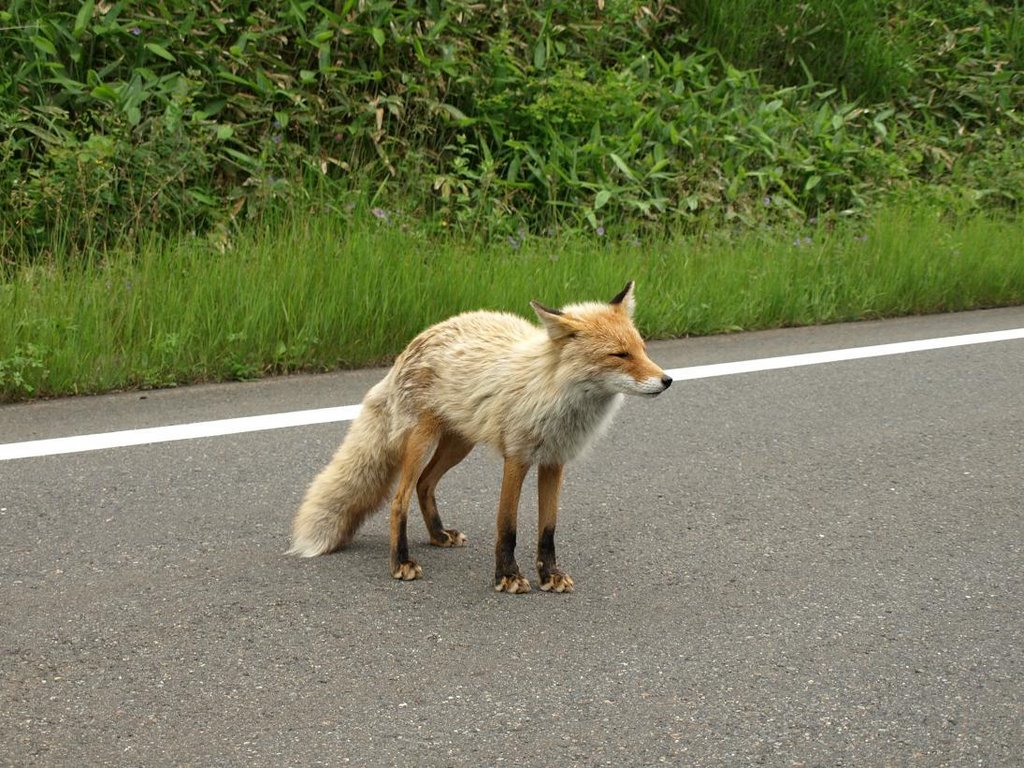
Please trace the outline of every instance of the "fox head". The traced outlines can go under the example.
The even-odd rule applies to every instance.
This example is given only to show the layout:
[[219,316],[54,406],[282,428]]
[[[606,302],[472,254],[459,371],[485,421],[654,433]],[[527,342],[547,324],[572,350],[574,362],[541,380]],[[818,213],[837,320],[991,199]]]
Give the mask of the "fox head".
[[635,305],[634,284],[631,280],[608,304],[593,302],[570,305],[560,309],[551,309],[534,301],[530,304],[546,328],[549,337],[560,349],[559,367],[580,385],[609,394],[619,393],[655,396],[671,386],[672,379],[648,357],[645,344],[632,320]]

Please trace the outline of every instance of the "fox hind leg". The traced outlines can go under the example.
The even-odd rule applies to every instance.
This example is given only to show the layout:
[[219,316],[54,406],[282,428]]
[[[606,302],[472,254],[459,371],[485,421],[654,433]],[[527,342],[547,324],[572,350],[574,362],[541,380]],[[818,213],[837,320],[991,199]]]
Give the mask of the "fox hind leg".
[[390,571],[394,578],[407,581],[417,579],[422,575],[422,569],[409,555],[407,533],[407,520],[411,497],[425,457],[435,442],[438,431],[435,420],[425,415],[407,436],[402,454],[398,487],[391,506],[390,531]]
[[444,475],[466,457],[473,448],[473,444],[456,433],[446,431],[441,435],[436,451],[417,482],[416,488],[419,504],[430,538],[431,545],[443,547],[461,547],[466,545],[466,536],[455,529],[445,529],[438,511],[435,494],[436,486]]

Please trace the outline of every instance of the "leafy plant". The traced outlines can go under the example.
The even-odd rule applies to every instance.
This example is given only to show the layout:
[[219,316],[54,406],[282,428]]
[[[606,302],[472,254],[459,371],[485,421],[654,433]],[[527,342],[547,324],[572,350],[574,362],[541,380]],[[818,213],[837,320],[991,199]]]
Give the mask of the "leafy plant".
[[0,358],[0,393],[6,393],[10,396],[31,395],[36,391],[35,381],[47,375],[43,360],[45,350],[37,345],[30,342],[23,347],[17,345],[8,357]]
[[328,197],[338,215],[346,215],[348,201],[398,212],[439,230],[505,237],[555,229],[650,231],[859,215],[903,193],[948,202],[958,211],[995,207],[1016,212],[1023,197],[1018,148],[1024,139],[1021,11],[1019,0],[854,0],[690,2],[623,0],[485,4],[464,0],[400,4],[384,0],[281,0],[200,4],[171,0],[145,4],[60,0],[10,0],[0,16],[0,235],[0,258],[7,266],[56,254],[88,255],[157,234],[195,232],[223,247],[244,227],[276,211]]

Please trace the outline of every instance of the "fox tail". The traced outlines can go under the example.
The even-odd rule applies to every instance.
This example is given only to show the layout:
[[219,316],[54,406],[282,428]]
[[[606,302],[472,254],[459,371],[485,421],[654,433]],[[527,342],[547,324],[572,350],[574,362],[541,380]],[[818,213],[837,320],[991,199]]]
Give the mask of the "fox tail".
[[335,551],[347,545],[363,522],[378,509],[389,493],[397,472],[400,455],[394,448],[385,382],[381,382],[365,398],[361,410],[331,461],[312,482],[294,519],[291,546],[287,554],[305,557],[313,557]]

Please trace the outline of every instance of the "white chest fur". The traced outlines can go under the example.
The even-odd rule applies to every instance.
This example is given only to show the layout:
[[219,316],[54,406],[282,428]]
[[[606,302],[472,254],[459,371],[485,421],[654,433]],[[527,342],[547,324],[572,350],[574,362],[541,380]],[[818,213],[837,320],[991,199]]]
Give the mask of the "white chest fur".
[[606,430],[623,401],[623,394],[610,395],[604,394],[583,393],[577,397],[568,397],[546,413],[539,414],[529,437],[528,461],[538,464],[561,464],[573,460],[588,449]]

